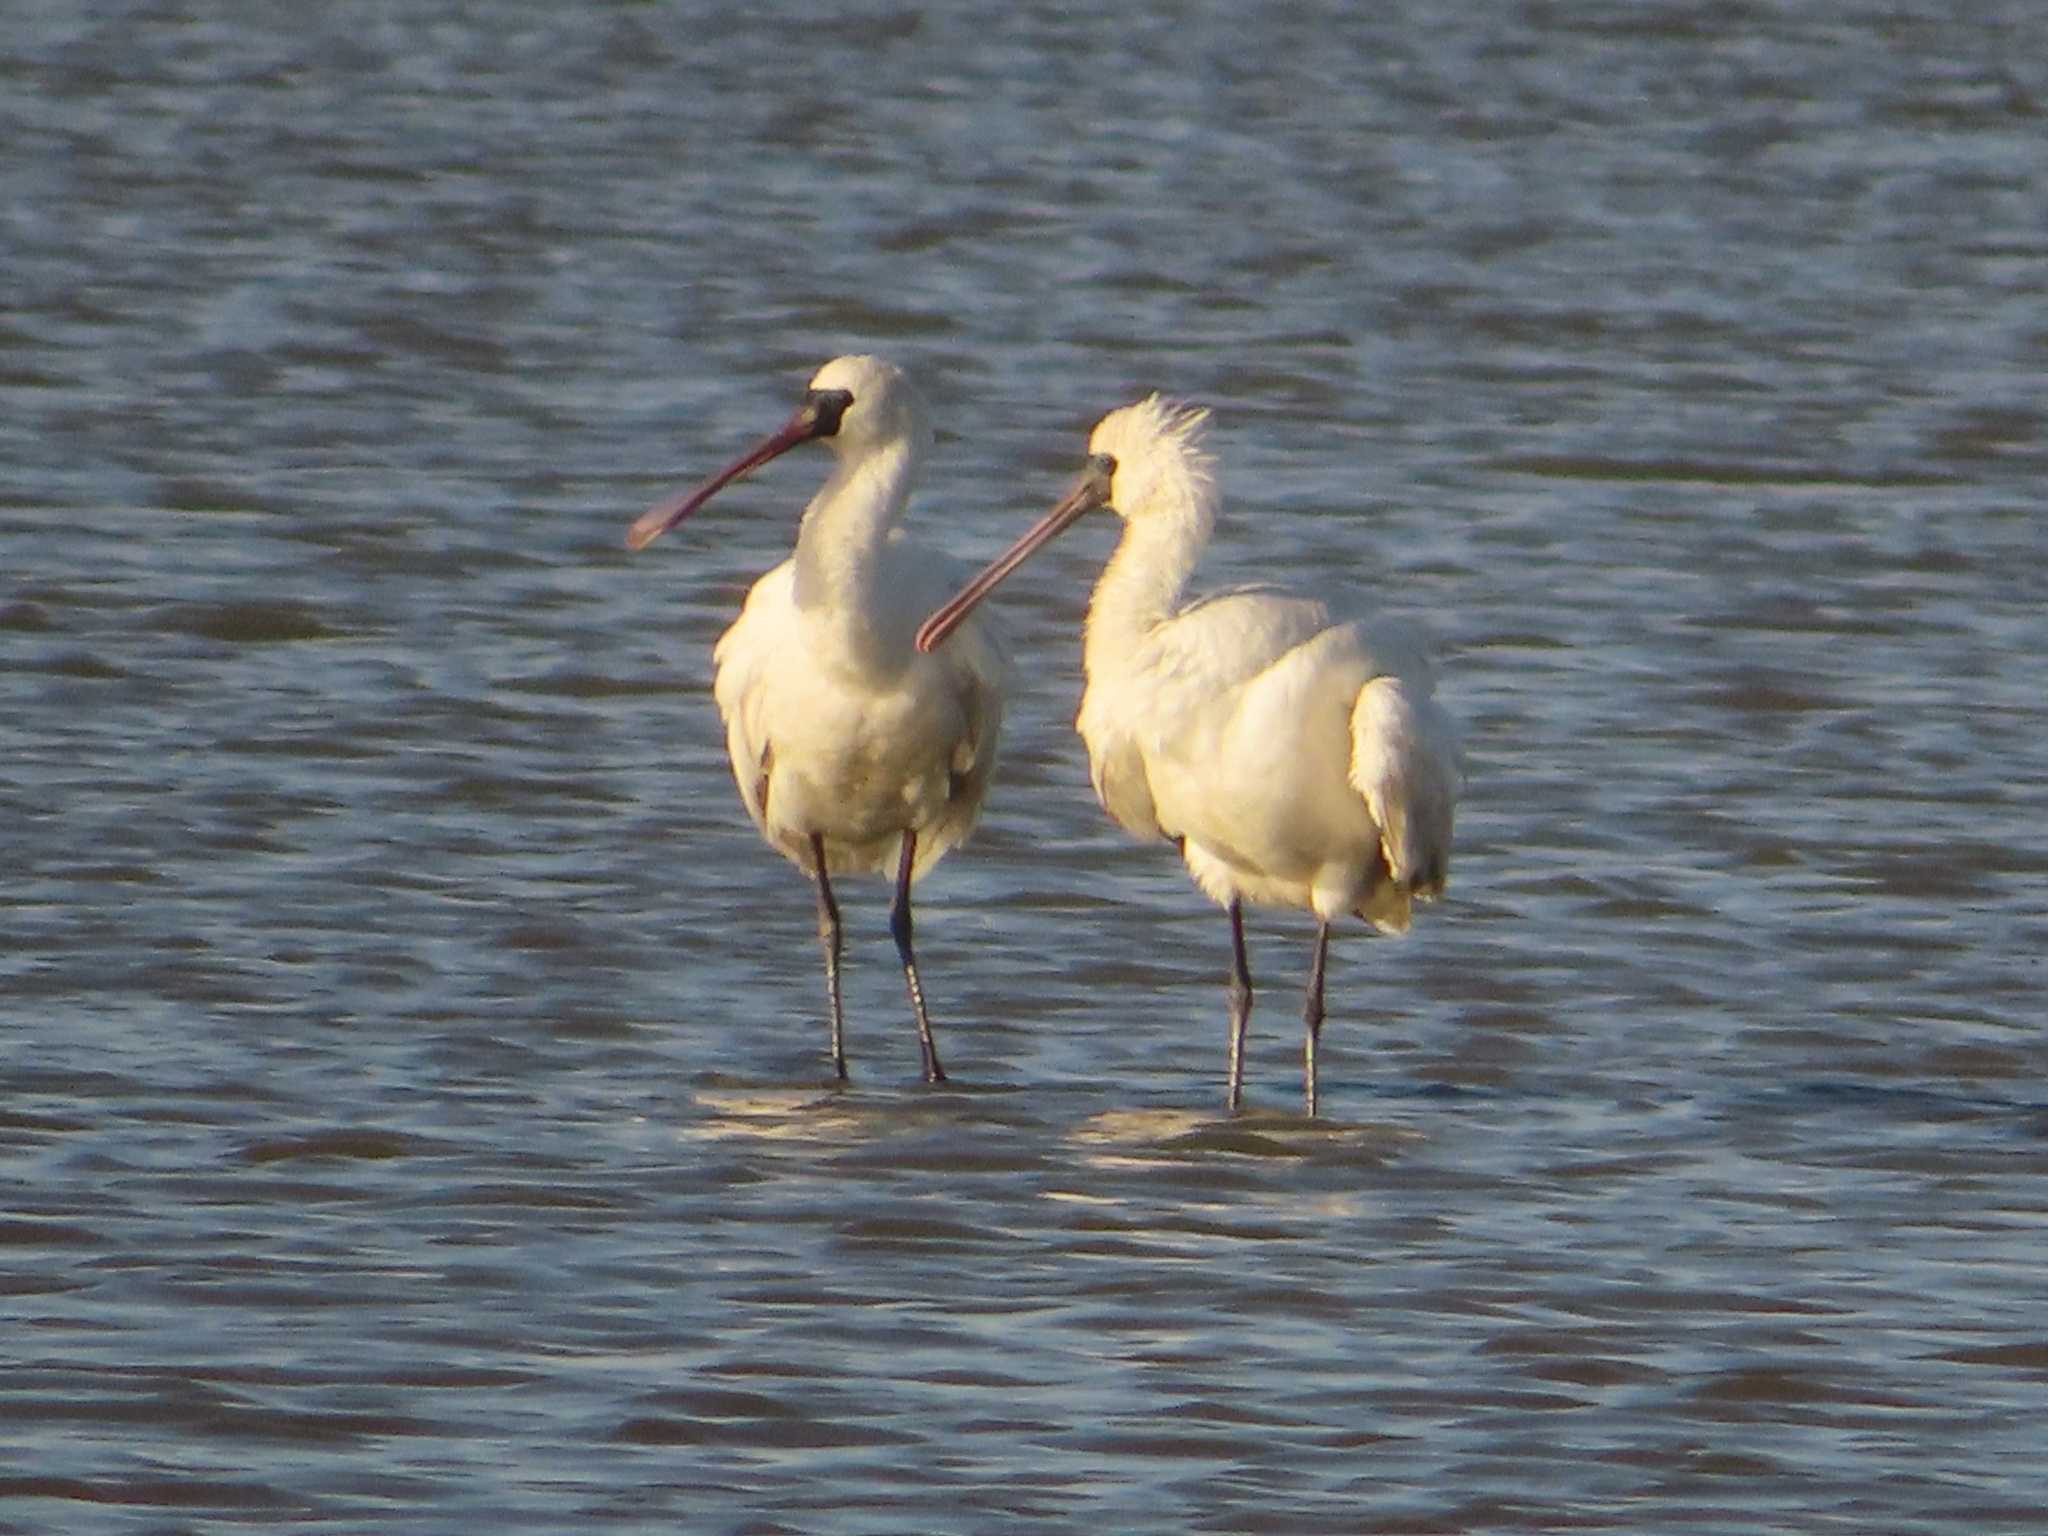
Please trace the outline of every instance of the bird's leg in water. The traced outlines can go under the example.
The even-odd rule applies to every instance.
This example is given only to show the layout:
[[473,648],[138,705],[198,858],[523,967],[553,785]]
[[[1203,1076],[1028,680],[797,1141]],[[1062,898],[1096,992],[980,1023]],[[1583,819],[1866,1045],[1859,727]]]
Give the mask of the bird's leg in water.
[[1243,1056],[1253,996],[1245,949],[1241,902],[1234,897],[1228,907],[1232,939],[1233,963],[1228,985],[1230,1016],[1227,1107],[1232,1114],[1238,1112],[1242,1105]]
[[813,832],[811,840],[818,897],[818,934],[825,953],[830,1015],[829,1020],[831,1057],[836,1078],[844,1082],[848,1076],[843,1045],[843,1009],[840,967],[842,945],[840,915],[830,887],[822,835]]
[[910,891],[916,844],[916,832],[907,831],[903,834],[895,894],[890,913],[890,928],[902,963],[919,1033],[924,1077],[927,1082],[943,1082],[947,1078],[940,1064],[913,952]]
[[1330,934],[1327,921],[1319,922],[1304,1011],[1305,1029],[1305,1090],[1307,1115],[1314,1117],[1318,1110],[1317,1046],[1324,1017],[1324,986],[1325,966]]

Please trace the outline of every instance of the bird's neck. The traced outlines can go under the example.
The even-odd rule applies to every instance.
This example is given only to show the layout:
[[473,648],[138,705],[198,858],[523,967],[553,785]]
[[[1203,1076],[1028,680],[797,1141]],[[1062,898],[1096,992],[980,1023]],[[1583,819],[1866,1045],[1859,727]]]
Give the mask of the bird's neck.
[[914,485],[919,466],[912,443],[899,441],[879,445],[854,457],[842,458],[802,516],[794,556],[794,598],[806,626],[831,632],[820,636],[820,654],[839,655],[866,671],[893,672],[909,660],[917,616],[894,613],[901,597],[880,590],[881,553]]
[[1131,658],[1152,630],[1173,617],[1184,605],[1187,587],[1213,529],[1214,509],[1206,497],[1176,497],[1171,503],[1146,509],[1126,522],[1121,539],[1097,583],[1087,619],[1084,641],[1084,665],[1091,676],[1101,675]]

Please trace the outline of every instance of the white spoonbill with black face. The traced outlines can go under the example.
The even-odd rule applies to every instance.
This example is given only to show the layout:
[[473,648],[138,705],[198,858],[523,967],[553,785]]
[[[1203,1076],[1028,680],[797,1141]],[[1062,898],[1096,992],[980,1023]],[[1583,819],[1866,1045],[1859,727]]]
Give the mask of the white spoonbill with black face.
[[714,690],[741,799],[764,839],[814,879],[830,1009],[830,1050],[835,1077],[846,1078],[840,969],[842,938],[831,877],[851,873],[894,874],[890,928],[906,977],[927,1082],[944,1080],[913,950],[911,885],[973,829],[997,753],[1004,660],[999,640],[986,630],[961,629],[941,648],[919,649],[913,641],[919,618],[957,587],[963,573],[954,563],[907,541],[898,525],[932,439],[923,401],[902,371],[877,357],[845,356],[823,365],[786,424],[700,486],[652,508],[635,522],[626,541],[636,551],[682,522],[722,488],[799,444],[820,440],[837,462],[801,517],[793,556],[754,583],[739,617],[716,644]]
[[1352,913],[1388,933],[1408,930],[1414,902],[1439,896],[1446,884],[1459,773],[1454,728],[1435,699],[1425,637],[1404,625],[1337,618],[1323,603],[1257,588],[1189,599],[1187,585],[1213,528],[1219,504],[1212,459],[1201,447],[1207,414],[1154,396],[1104,416],[1092,432],[1086,469],[1067,498],[921,626],[917,644],[929,652],[951,643],[976,604],[1032,553],[1092,509],[1108,506],[1123,519],[1123,534],[1094,591],[1083,638],[1086,685],[1077,723],[1088,752],[1094,789],[1108,813],[1133,836],[1176,841],[1198,886],[1228,911],[1231,935],[1228,1107],[1241,1107],[1244,1043],[1253,999],[1243,935],[1243,903],[1307,907],[1318,922],[1305,1006],[1305,1089],[1308,1114],[1317,1112],[1317,1045],[1323,1017],[1324,970],[1332,922]]

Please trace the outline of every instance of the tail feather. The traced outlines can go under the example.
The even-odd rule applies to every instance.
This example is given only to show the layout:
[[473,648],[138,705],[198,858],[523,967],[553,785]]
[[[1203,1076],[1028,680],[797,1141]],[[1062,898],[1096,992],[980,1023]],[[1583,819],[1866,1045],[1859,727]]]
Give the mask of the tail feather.
[[[1351,715],[1352,748],[1350,780],[1381,830],[1382,851],[1394,886],[1406,896],[1427,900],[1442,894],[1448,879],[1454,809],[1459,780],[1456,745],[1449,719],[1430,698],[1405,686],[1398,677],[1381,676],[1363,687]],[[1408,902],[1397,903],[1404,917]]]

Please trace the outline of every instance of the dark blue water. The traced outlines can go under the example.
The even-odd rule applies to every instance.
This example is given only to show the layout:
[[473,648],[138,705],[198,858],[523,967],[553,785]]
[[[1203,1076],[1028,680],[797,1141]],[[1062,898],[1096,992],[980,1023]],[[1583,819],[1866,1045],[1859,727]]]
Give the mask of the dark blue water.
[[[0,1530],[1385,1531],[1985,1532],[2041,1529],[2048,1380],[2047,712],[2041,700],[2048,29],[2031,4],[1138,6],[1101,19],[1054,7],[83,6],[18,0],[0,39]],[[1002,594],[1021,665],[984,830],[920,888],[919,950],[953,1085],[924,1088],[877,882],[847,882],[850,1088],[828,1086],[811,895],[740,811],[708,692],[709,649],[824,471],[794,454],[640,557],[620,547],[633,515],[778,423],[815,365],[846,349],[888,353],[918,375],[941,418],[919,534],[979,562],[1052,503],[1102,411],[1157,387],[1213,406],[1228,509],[1208,576],[1313,586],[1429,622],[1470,757],[1451,897],[1402,942],[1347,935],[1333,954],[1320,1121],[1300,1119],[1297,1003],[1310,934],[1296,915],[1259,915],[1248,1115],[1223,1116],[1225,926],[1167,851],[1128,843],[1093,805],[1077,738],[1078,622],[1109,531],[1077,532]]]

